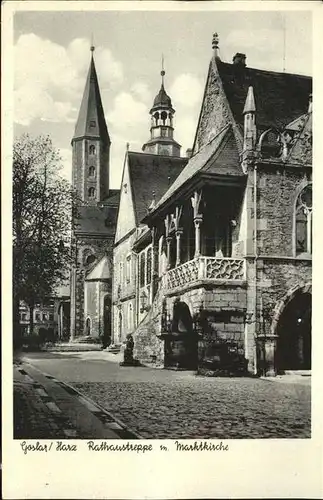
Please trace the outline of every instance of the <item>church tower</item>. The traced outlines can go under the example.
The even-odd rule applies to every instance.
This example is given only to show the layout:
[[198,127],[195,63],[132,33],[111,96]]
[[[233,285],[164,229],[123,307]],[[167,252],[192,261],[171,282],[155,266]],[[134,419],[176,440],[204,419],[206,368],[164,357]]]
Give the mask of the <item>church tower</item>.
[[151,137],[149,141],[143,145],[142,150],[147,153],[161,155],[180,157],[180,152],[181,146],[174,140],[173,136],[174,132],[173,121],[175,111],[172,106],[171,98],[167,94],[164,87],[164,80],[165,72],[162,66],[161,75],[162,79],[161,87],[157,95],[154,100],[153,105],[150,111],[151,119],[151,126],[150,131]]
[[73,185],[80,201],[90,205],[94,205],[106,198],[109,194],[109,156],[111,143],[104,115],[95,65],[93,56],[94,48],[92,45],[91,50],[91,60],[79,113],[75,128],[75,132],[72,140],[73,156]]
[[72,247],[73,263],[71,267],[71,324],[70,339],[79,339],[83,337],[103,340],[110,336],[110,323],[109,319],[111,311],[112,261],[117,212],[120,191],[109,188],[109,160],[111,143],[104,114],[93,54],[95,48],[91,46],[91,60],[74,134],[71,142],[72,146],[72,181],[76,196],[75,208],[72,223]]

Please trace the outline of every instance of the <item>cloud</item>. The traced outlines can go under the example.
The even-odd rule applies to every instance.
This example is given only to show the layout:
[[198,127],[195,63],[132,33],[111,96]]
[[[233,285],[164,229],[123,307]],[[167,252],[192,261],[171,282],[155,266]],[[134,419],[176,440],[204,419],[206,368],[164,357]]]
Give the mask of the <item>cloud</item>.
[[[283,48],[284,44],[283,35],[283,31],[278,29],[253,29],[248,32],[248,36],[246,36],[245,30],[232,30],[228,35],[221,45],[221,46],[225,47],[225,60],[231,61],[235,53],[240,52],[245,53],[247,57],[246,62],[248,66],[262,68],[269,70],[282,71],[283,65]],[[248,54],[252,55],[248,59]]]
[[200,102],[203,89],[202,84],[198,78],[192,74],[188,73],[184,73],[178,76],[177,76],[170,88],[169,93],[172,99],[173,104],[175,108],[179,105],[177,104],[188,107],[193,107]]
[[[114,98],[114,106],[112,110],[108,115],[108,119],[113,128],[120,130],[136,131],[138,126],[149,124],[149,111],[147,106],[142,102],[134,98],[133,95],[127,92],[121,92]],[[131,137],[130,133],[129,137]]]
[[181,155],[185,155],[186,150],[193,147],[193,143],[196,129],[196,120],[192,113],[180,116],[182,117],[176,120],[174,137],[182,146]]
[[[74,102],[79,100],[84,87],[86,73],[88,69],[90,57],[89,50],[89,42],[85,39],[80,38],[72,40],[67,48],[29,33],[21,35],[16,42],[14,55],[15,67],[15,80],[14,84],[15,100],[15,122],[24,125],[28,125],[35,119],[58,122],[75,122]],[[113,86],[123,81],[123,68],[121,63],[115,59],[108,48],[98,47],[95,56],[96,65],[99,76],[100,84]]]
[[147,83],[143,82],[136,82],[131,86],[131,91],[144,102],[150,104],[148,105],[152,105],[152,96],[151,92]]

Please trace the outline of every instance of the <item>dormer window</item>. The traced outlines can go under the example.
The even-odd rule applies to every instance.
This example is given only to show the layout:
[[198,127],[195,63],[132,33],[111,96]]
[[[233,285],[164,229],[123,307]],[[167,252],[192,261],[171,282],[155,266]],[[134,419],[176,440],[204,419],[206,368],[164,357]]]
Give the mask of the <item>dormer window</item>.
[[90,187],[88,191],[88,198],[90,199],[94,199],[95,197],[95,189],[94,187]]
[[89,146],[89,151],[90,155],[94,155],[96,152],[95,146],[93,144]]
[[92,122],[91,120],[89,124],[90,128],[95,128],[96,126],[96,122],[92,120]]
[[88,173],[90,177],[93,177],[95,174],[95,168],[94,166],[90,166],[89,169]]

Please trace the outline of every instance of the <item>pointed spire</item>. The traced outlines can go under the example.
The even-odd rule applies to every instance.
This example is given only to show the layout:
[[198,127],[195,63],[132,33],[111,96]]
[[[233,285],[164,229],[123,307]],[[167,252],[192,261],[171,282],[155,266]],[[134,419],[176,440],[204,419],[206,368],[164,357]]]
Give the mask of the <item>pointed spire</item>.
[[245,103],[243,114],[250,113],[255,113],[256,110],[254,97],[253,88],[252,86],[249,86],[248,91],[247,97]]
[[93,54],[95,49],[95,48],[92,44],[90,49],[91,53],[91,59],[84,92],[76,125],[73,139],[86,137],[94,137],[99,138],[105,142],[110,142],[110,140],[104,115],[103,107],[100,92]]

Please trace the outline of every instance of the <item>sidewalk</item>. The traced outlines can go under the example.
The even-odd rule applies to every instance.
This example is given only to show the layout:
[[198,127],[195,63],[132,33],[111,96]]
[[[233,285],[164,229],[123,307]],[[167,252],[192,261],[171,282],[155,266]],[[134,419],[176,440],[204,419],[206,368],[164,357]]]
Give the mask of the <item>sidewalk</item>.
[[135,439],[139,437],[133,433],[92,400],[82,395],[75,389],[49,375],[43,373],[28,363],[16,359],[14,365],[14,439],[65,439],[69,438],[80,439]]

